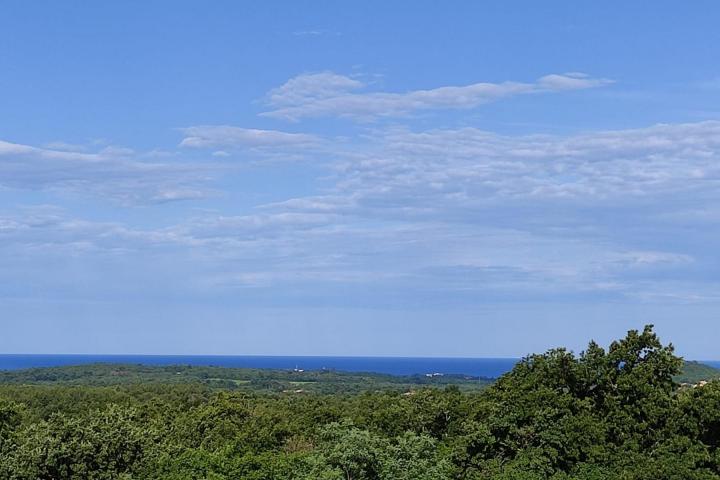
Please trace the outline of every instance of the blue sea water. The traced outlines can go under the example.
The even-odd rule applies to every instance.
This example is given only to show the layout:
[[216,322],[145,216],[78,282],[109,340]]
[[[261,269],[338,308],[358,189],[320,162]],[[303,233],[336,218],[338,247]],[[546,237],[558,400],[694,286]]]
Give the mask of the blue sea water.
[[316,356],[222,356],[106,355],[52,355],[0,354],[0,370],[13,370],[40,367],[62,366],[95,363],[111,363],[155,365],[185,365],[251,368],[286,369],[298,368],[308,370],[329,369],[352,372],[370,372],[397,375],[407,375],[431,373],[460,374],[482,377],[495,378],[512,369],[519,359],[505,358],[442,358],[420,357],[338,357]]

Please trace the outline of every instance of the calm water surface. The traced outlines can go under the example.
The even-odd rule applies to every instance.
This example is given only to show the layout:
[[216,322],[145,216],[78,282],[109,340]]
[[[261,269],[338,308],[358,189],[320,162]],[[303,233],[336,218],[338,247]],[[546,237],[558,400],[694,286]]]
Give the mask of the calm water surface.
[[299,368],[309,370],[317,370],[323,368],[354,372],[372,372],[399,375],[423,374],[428,373],[461,374],[495,378],[510,370],[518,360],[510,358],[439,358],[417,357],[336,357],[286,356],[187,356],[135,355],[20,355],[6,354],[0,356],[0,370],[12,370],[37,367],[61,366],[94,363],[115,363],[157,365],[187,365],[253,368],[286,369]]

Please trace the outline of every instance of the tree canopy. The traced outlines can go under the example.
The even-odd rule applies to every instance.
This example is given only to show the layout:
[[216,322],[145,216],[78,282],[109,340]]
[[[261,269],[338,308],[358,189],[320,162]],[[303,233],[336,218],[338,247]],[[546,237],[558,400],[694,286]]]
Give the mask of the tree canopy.
[[561,348],[526,357],[514,369],[484,391],[463,391],[455,385],[364,392],[290,394],[216,390],[200,385],[182,383],[98,386],[0,385],[0,479],[98,479],[214,479],[436,480],[447,479],[587,479],[720,479],[720,383],[713,381],[701,386],[681,385],[674,380],[684,364],[671,345],[663,345],[650,325],[642,331],[632,331],[605,349],[593,342],[579,355]]

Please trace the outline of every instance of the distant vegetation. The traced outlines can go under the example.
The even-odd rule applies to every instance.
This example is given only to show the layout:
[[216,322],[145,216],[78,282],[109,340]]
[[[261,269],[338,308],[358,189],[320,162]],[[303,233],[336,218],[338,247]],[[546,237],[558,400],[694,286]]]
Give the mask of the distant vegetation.
[[697,362],[685,362],[682,368],[682,372],[675,379],[678,383],[685,384],[696,384],[702,381],[708,381],[718,379],[720,379],[720,370],[716,368]]
[[373,373],[340,372],[332,370],[321,370],[313,371],[234,368],[203,366],[156,366],[109,364],[91,364],[86,365],[7,371],[0,371],[0,384],[102,386],[144,384],[196,384],[213,389],[253,391],[260,393],[355,393],[378,390],[407,391],[414,388],[455,386],[464,391],[478,391],[492,383],[493,379],[451,374],[429,376],[423,375],[401,376]]
[[[20,370],[0,371],[0,384],[84,386],[140,385],[155,384],[171,385],[182,384],[195,384],[212,389],[253,391],[259,393],[322,393],[326,394],[357,393],[382,390],[407,391],[415,388],[430,387],[442,388],[453,385],[466,392],[483,390],[497,379],[457,374],[412,375],[402,376],[368,372],[362,373],[337,371],[328,369],[318,370],[292,370],[236,368],[181,365],[159,366],[124,364],[96,363],[73,366],[34,368]],[[684,363],[679,374],[673,377],[678,384],[694,384],[720,378],[720,370],[695,361]]]
[[720,382],[704,380],[717,377],[718,371],[697,363],[684,363],[648,329],[631,332],[606,350],[593,343],[579,356],[561,349],[527,357],[495,383],[460,376],[410,377],[332,372],[302,372],[194,367],[157,367],[102,365],[40,369],[0,373],[0,479],[117,480],[144,479],[189,480],[193,479],[400,480],[484,479],[519,480],[571,480],[720,479]]

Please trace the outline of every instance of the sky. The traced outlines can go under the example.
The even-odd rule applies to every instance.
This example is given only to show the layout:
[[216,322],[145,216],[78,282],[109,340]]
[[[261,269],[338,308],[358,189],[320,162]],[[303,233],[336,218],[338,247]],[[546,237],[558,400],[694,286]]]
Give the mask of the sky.
[[76,353],[348,355],[515,357],[563,345],[580,352],[591,338],[603,344],[649,322],[688,359],[720,359],[720,67],[720,2],[528,1],[173,1],[74,2],[5,0],[0,23],[0,353]]

